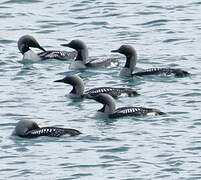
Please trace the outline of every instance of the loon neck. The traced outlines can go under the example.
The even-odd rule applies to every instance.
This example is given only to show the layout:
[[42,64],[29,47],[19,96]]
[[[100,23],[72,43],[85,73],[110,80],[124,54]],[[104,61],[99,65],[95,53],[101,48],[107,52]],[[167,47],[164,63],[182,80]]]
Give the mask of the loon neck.
[[101,109],[98,110],[98,111],[103,113],[108,116],[109,115],[114,113],[116,108],[115,104],[112,100],[112,102],[105,104],[104,105]]
[[82,61],[85,65],[87,63],[88,57],[88,49],[86,48],[82,49],[81,49],[77,51],[78,53],[76,58],[75,61]]
[[23,55],[30,50],[29,46],[28,46],[24,44],[21,46],[21,52]]
[[131,55],[126,56],[126,62],[124,68],[127,68],[131,70],[131,72],[133,72],[135,65],[136,67],[137,58],[135,54]]
[[133,71],[135,66],[136,66],[137,59],[136,55],[132,55],[130,56],[126,56],[126,61],[125,65],[121,70],[120,72],[120,76],[128,76],[126,77],[132,76]]
[[73,88],[71,92],[69,93],[74,97],[79,97],[79,98],[83,96],[84,92],[84,84],[81,82],[77,83],[79,84],[73,85]]

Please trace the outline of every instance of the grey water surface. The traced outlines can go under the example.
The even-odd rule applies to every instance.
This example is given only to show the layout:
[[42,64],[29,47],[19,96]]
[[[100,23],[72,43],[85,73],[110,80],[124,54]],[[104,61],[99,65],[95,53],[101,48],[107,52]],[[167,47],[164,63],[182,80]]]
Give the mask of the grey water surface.
[[[201,2],[197,0],[177,1],[164,1],[118,0],[114,1],[98,0],[54,0],[1,0],[0,5],[0,105],[0,179],[102,179],[140,180],[153,179],[175,179],[188,180],[201,179],[201,114],[200,110],[201,104],[201,23]],[[168,114],[161,116],[130,117],[115,119],[103,119],[95,117],[96,110],[102,106],[92,100],[71,100],[67,95],[71,88],[70,86],[52,82],[74,72],[83,78],[86,88],[102,86],[129,87],[136,89],[141,95],[137,97],[122,97],[116,100],[117,107],[133,105],[158,108]],[[71,61],[59,61],[53,59],[32,64],[24,64],[20,62],[22,56],[17,48],[17,40],[24,34],[29,34],[35,37],[43,47],[49,50],[71,50],[59,45],[75,39],[80,39],[86,42],[89,48],[89,56],[105,58],[112,57],[118,57],[121,63],[120,67],[103,68],[80,71],[70,71],[68,68]],[[138,55],[137,70],[155,67],[162,67],[181,68],[191,73],[191,76],[182,78],[168,77],[120,78],[119,72],[125,61],[125,57],[117,54],[112,54],[110,50],[119,48],[123,44],[131,44],[136,48]],[[55,126],[79,129],[83,134],[76,137],[64,136],[60,138],[42,137],[34,139],[26,139],[10,136],[17,122],[26,119],[34,120],[41,126]]]

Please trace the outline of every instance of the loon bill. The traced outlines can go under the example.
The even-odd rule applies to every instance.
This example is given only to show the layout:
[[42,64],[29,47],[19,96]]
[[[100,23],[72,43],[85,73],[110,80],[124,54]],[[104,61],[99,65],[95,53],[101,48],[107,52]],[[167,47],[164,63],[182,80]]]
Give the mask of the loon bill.
[[36,122],[31,120],[22,120],[18,122],[12,134],[12,135],[27,138],[33,138],[41,136],[59,137],[63,135],[67,134],[71,136],[75,136],[81,134],[81,132],[75,129],[64,128],[50,127],[44,127],[40,128]]
[[[27,60],[32,62],[36,62],[41,60],[50,59],[66,60],[73,59],[75,58],[77,54],[76,51],[69,52],[67,51],[58,51],[54,50],[48,51],[43,48],[37,41],[33,36],[27,35],[25,35],[21,37],[20,38],[18,41],[18,48],[20,52],[21,52],[23,56],[23,60]],[[29,48],[37,48],[41,50],[43,51],[37,54]]]
[[69,75],[65,77],[65,78],[54,81],[55,82],[61,82],[63,83],[72,85],[73,87],[72,91],[70,92],[70,96],[73,97],[81,98],[84,97],[88,98],[92,98],[97,95],[101,93],[105,93],[109,94],[115,98],[121,95],[133,96],[138,95],[139,95],[136,91],[130,88],[126,88],[122,87],[121,88],[115,87],[98,87],[85,91],[84,90],[84,83],[82,79],[77,75]]
[[118,53],[122,54],[126,56],[126,62],[124,66],[120,72],[120,75],[123,76],[129,77],[132,76],[137,76],[154,75],[174,75],[177,77],[181,77],[191,74],[186,71],[180,69],[164,68],[152,68],[145,70],[141,72],[132,73],[136,65],[137,61],[137,54],[135,49],[130,45],[121,45],[119,49],[113,50],[110,52]]
[[98,110],[98,116],[104,117],[115,118],[127,116],[132,116],[149,115],[164,115],[165,113],[157,109],[152,108],[138,107],[125,107],[117,108],[116,110],[116,106],[113,98],[108,94],[103,93],[94,97],[93,99],[102,104],[103,104],[103,106],[102,108]]
[[88,48],[86,44],[82,41],[77,39],[75,40],[73,40],[69,43],[65,44],[61,44],[61,46],[65,46],[76,50],[77,51],[77,55],[75,59],[75,61],[70,64],[70,69],[83,69],[90,68],[103,67],[114,66],[118,66],[119,64],[119,63],[118,59],[114,58],[104,59],[96,59],[89,61],[88,58]]

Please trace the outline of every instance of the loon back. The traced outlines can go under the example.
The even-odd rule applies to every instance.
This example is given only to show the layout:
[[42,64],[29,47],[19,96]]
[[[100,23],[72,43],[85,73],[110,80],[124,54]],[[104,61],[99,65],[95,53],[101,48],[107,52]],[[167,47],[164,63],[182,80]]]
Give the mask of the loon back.
[[44,60],[47,59],[52,59],[65,60],[74,59],[76,57],[77,53],[76,51],[69,52],[67,51],[62,51],[50,50],[52,51],[47,51],[39,53],[38,54],[39,57],[42,57],[40,58]]
[[105,93],[108,94],[114,98],[116,98],[121,95],[124,94],[128,95],[129,96],[134,96],[139,95],[136,91],[130,88],[120,88],[104,87],[97,87],[99,88],[94,88],[89,90],[85,92],[84,96],[86,96],[88,98],[94,98],[92,97],[96,96],[101,93]]
[[138,76],[151,75],[160,75],[158,74],[167,76],[170,75],[174,75],[178,77],[181,77],[186,76],[191,74],[186,71],[179,69],[163,68],[149,68],[151,69],[147,69],[147,70],[131,74],[134,76]]
[[94,59],[85,64],[87,67],[92,68],[105,67],[114,66],[116,66],[114,67],[119,66],[119,60],[116,58],[110,58],[106,59]]
[[67,134],[71,136],[75,136],[81,134],[78,130],[66,128],[49,127],[41,127],[43,128],[34,129],[36,130],[31,130],[26,133],[24,137],[29,138],[33,138],[41,136],[58,137],[62,136],[63,135]]
[[124,107],[116,109],[114,113],[109,115],[110,118],[116,118],[126,116],[135,116],[150,115],[164,115],[165,113],[160,111],[160,110],[152,108],[136,107]]

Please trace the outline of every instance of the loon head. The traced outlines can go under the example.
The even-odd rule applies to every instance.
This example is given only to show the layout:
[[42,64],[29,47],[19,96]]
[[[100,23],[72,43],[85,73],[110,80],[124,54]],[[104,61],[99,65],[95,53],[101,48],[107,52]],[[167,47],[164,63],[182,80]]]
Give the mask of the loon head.
[[69,43],[65,44],[61,44],[61,46],[64,46],[75,49],[78,53],[76,58],[75,61],[83,61],[85,65],[87,63],[88,57],[88,49],[87,45],[82,41],[77,39],[75,40],[73,40]]
[[22,120],[18,122],[12,134],[12,135],[17,136],[23,137],[27,135],[25,134],[29,131],[39,129],[39,127],[37,123],[31,120]]
[[104,113],[106,116],[110,116],[108,115],[113,114],[116,108],[116,107],[113,97],[108,94],[102,93],[98,95],[93,98],[93,99],[102,104],[103,104],[103,107],[97,111]]
[[33,36],[27,35],[25,35],[21,37],[18,41],[18,47],[19,51],[23,54],[31,49],[28,49],[31,47],[40,49],[45,52],[46,50],[41,46],[39,44]]
[[72,92],[71,90],[70,94],[76,97],[82,97],[82,96],[84,93],[84,83],[82,79],[77,75],[69,75],[64,78],[59,80],[53,81],[56,82],[61,82],[72,85],[73,87]]
[[126,56],[126,62],[124,68],[121,72],[122,73],[128,74],[128,76],[132,74],[133,71],[135,66],[136,66],[137,58],[137,54],[135,49],[130,45],[123,45],[118,49],[110,51],[112,52],[116,52],[122,54]]

